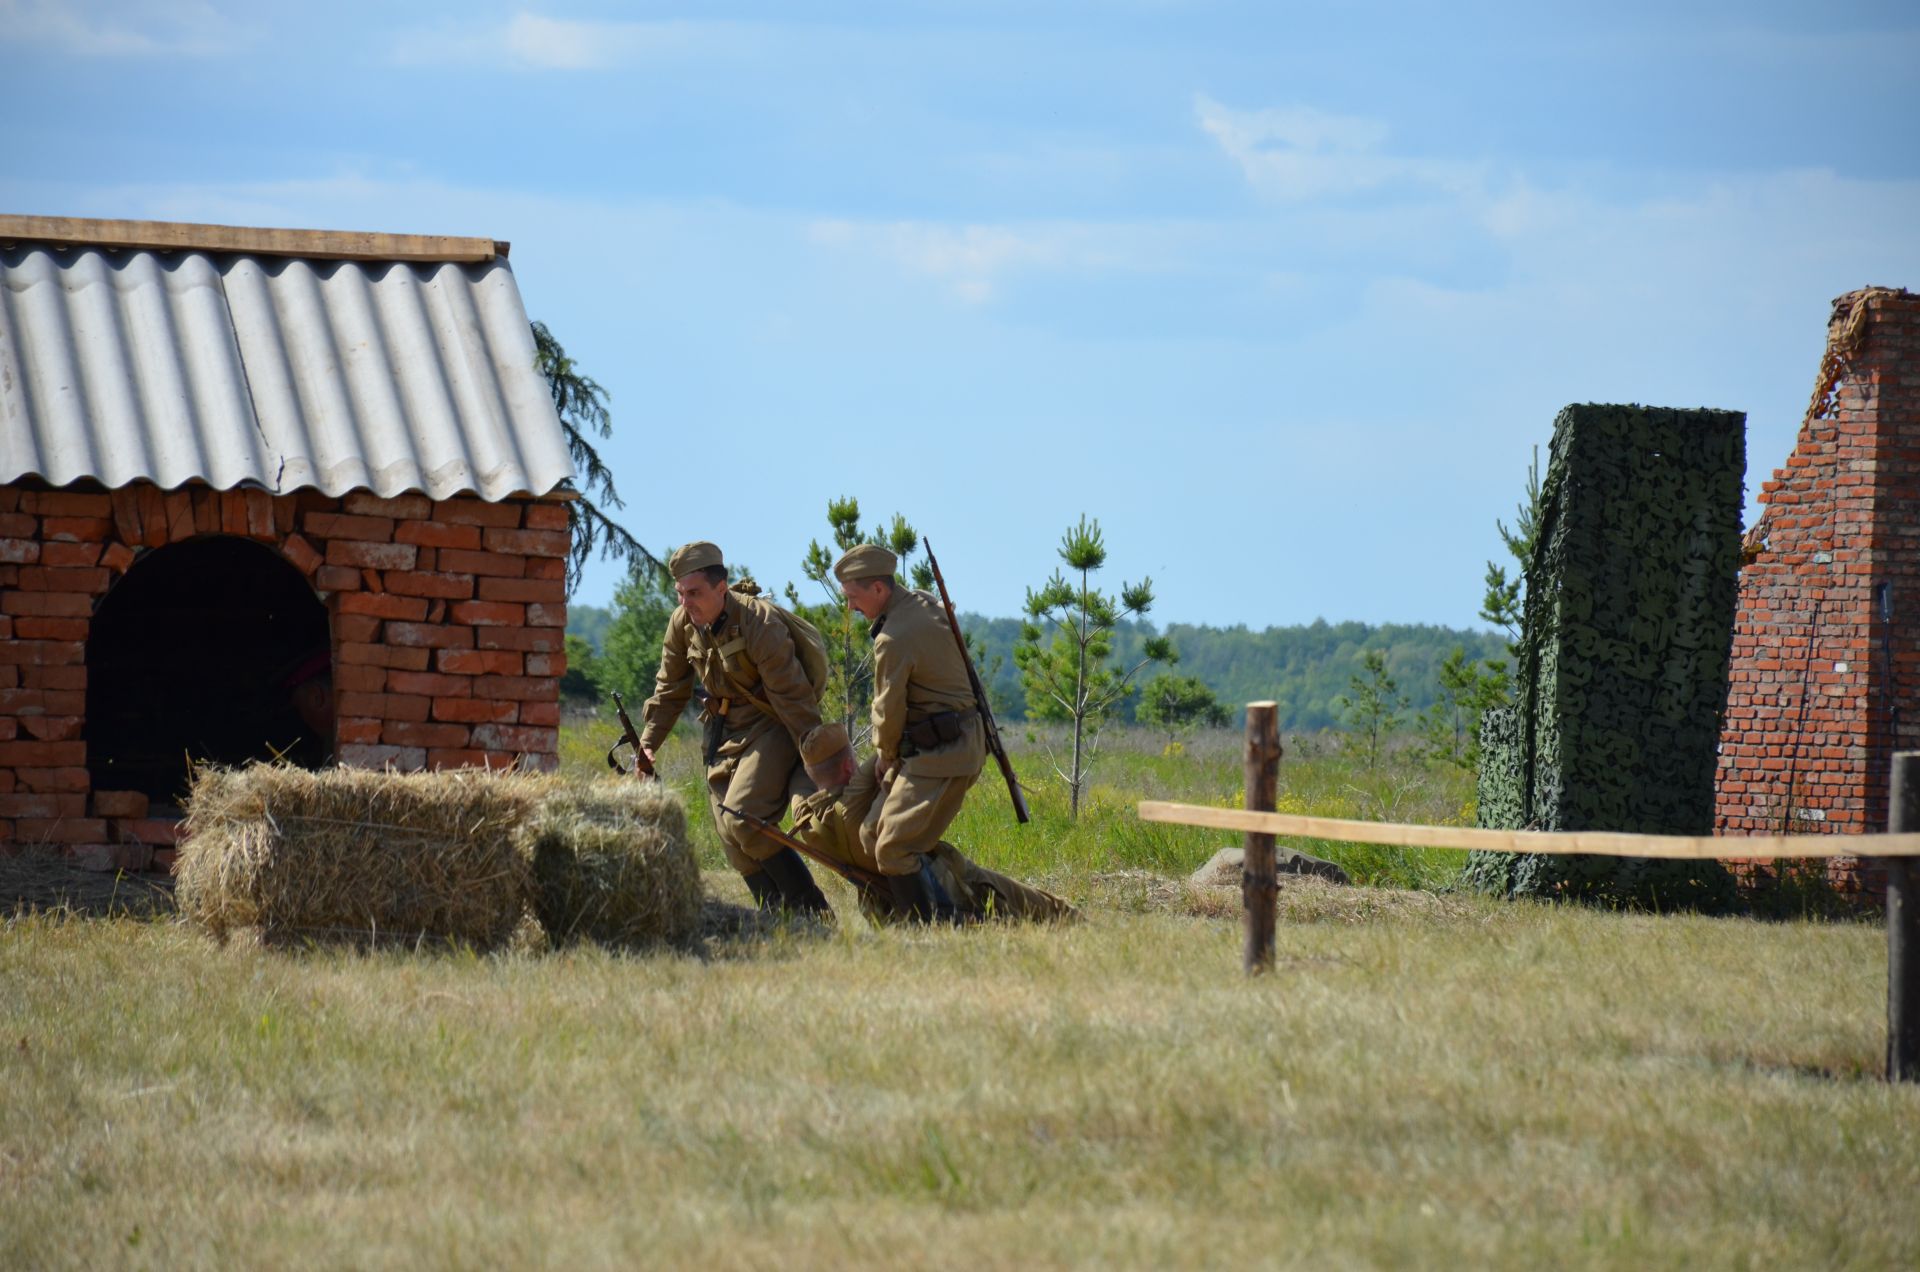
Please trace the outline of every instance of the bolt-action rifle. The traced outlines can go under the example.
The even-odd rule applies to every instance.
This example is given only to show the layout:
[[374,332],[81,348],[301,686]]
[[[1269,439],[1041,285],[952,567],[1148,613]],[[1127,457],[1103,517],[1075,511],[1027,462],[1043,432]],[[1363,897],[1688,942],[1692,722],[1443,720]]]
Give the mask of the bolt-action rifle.
[[[641,746],[637,731],[626,710],[620,695],[616,690],[612,695],[618,719],[624,734],[610,747],[606,756],[608,764],[616,772],[650,778],[656,777],[654,768]],[[634,757],[632,769],[620,763],[618,752],[622,746],[630,747]]]
[[788,834],[767,820],[720,802],[718,806],[722,811],[744,821],[777,842],[830,869],[857,887],[879,887],[884,893],[886,886],[884,876],[857,866],[842,863],[812,848],[796,837]]
[[985,734],[986,743],[1006,781],[1018,823],[1025,824],[1031,820],[1022,790],[1004,746],[983,685],[974,666],[951,599],[929,541],[923,540],[929,564],[948,618],[950,627],[965,666]]

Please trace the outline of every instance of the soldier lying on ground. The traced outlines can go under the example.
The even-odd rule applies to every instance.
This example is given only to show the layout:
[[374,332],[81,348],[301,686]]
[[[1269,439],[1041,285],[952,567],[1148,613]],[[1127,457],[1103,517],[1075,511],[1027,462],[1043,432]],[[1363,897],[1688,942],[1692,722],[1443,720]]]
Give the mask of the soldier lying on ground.
[[[820,789],[811,795],[796,795],[791,802],[791,833],[808,847],[838,862],[878,874],[878,864],[862,844],[860,828],[881,792],[873,760],[857,766],[842,725],[823,724],[816,754],[837,743],[839,748],[823,762],[807,764],[807,774]],[[924,856],[934,882],[946,895],[954,921],[997,919],[1044,921],[1077,919],[1077,911],[1065,900],[977,865],[944,839]],[[904,903],[890,888],[878,883],[857,888],[862,913],[878,923],[924,919],[917,906]]]

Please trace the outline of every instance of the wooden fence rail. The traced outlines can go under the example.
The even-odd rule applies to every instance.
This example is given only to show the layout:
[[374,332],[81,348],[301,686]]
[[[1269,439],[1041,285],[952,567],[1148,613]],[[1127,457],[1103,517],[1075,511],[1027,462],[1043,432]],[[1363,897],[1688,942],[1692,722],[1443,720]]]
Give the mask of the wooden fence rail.
[[1360,821],[1273,812],[1281,752],[1275,703],[1249,703],[1247,717],[1245,809],[1231,809],[1147,800],[1137,806],[1141,820],[1244,832],[1246,848],[1243,884],[1246,938],[1242,964],[1249,975],[1263,974],[1273,967],[1277,901],[1274,838],[1283,836],[1401,846],[1548,854],[1681,859],[1747,859],[1863,857],[1888,858],[1887,923],[1889,954],[1887,1080],[1920,1082],[1920,752],[1902,752],[1893,756],[1888,834],[1678,836],[1594,831],[1566,832],[1518,831]]
[[1678,836],[1589,831],[1573,832],[1516,831],[1361,821],[1143,800],[1137,807],[1141,820],[1273,835],[1411,847],[1427,847],[1565,855],[1576,854],[1673,859],[1743,859],[1920,856],[1920,834]]

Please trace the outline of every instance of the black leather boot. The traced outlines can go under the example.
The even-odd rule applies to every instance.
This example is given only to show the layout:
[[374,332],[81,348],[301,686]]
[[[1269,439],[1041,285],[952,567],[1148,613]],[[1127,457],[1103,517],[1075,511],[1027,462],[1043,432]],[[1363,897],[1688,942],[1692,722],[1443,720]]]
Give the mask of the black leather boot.
[[921,856],[918,869],[914,874],[887,876],[887,882],[893,902],[901,916],[917,922],[959,924],[960,916],[950,895],[933,872],[926,858]]
[[758,909],[763,912],[770,912],[778,907],[780,900],[778,886],[764,869],[744,877]]
[[779,903],[791,912],[829,919],[834,916],[831,908],[800,855],[792,848],[786,847],[761,863],[763,876],[769,877],[777,890]]

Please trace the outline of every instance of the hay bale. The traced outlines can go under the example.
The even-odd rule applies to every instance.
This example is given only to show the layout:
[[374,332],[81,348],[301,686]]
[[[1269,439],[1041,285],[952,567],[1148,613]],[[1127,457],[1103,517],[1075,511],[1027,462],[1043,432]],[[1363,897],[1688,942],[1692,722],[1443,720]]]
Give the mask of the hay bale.
[[681,798],[662,783],[625,780],[575,781],[555,779],[522,828],[521,840],[532,867],[534,911],[555,947],[584,939],[626,948],[689,944],[697,939],[701,927],[702,892]]
[[513,834],[550,778],[473,770],[402,774],[349,768],[310,771],[281,764],[256,764],[237,769],[204,767],[194,777],[177,871],[177,900],[182,914],[216,935],[252,928],[266,941],[337,938],[406,941],[456,941],[487,949],[506,941],[523,915],[529,891],[529,863]]

